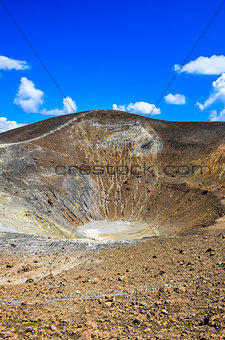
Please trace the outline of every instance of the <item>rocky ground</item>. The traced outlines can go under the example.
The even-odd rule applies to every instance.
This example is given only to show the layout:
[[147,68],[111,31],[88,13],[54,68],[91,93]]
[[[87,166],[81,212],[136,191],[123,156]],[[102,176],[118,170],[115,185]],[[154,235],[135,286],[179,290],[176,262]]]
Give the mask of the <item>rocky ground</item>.
[[168,339],[225,339],[225,300],[224,289],[225,277],[224,273],[225,265],[224,255],[225,249],[225,230],[209,228],[192,234],[170,238],[153,238],[138,242],[110,243],[63,241],[49,239],[45,240],[35,237],[12,234],[2,234],[0,241],[1,250],[0,259],[0,339]]

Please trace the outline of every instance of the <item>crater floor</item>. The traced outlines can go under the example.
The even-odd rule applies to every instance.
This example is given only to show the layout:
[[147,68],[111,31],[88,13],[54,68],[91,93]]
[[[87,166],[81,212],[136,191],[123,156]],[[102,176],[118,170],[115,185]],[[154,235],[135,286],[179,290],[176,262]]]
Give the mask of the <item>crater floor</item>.
[[157,231],[153,228],[144,223],[140,223],[121,221],[112,222],[106,221],[94,221],[84,225],[78,228],[78,233],[82,237],[84,237],[99,240],[134,240],[141,239],[147,237],[151,237],[158,236]]

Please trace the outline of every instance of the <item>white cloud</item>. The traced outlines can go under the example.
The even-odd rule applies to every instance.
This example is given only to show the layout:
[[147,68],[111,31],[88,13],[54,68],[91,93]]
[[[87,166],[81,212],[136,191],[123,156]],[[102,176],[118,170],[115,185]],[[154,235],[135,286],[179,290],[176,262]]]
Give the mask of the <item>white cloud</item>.
[[165,99],[167,103],[167,104],[182,105],[186,104],[186,99],[185,95],[177,94],[174,95],[170,93],[166,97],[165,95]]
[[44,92],[38,89],[36,89],[34,84],[30,79],[29,81],[26,77],[22,77],[21,80],[17,94],[14,100],[14,103],[22,108],[25,112],[30,113],[38,113],[40,109],[40,107],[43,103],[43,100]]
[[44,92],[36,88],[34,83],[30,79],[29,81],[26,77],[22,77],[19,85],[19,89],[14,100],[14,103],[22,108],[25,112],[30,113],[40,113],[44,115],[50,115],[55,116],[64,115],[69,113],[73,113],[77,111],[77,107],[75,102],[69,97],[63,99],[63,109],[56,108],[51,110],[41,109],[41,107],[44,101],[43,96],[44,98]]
[[29,68],[30,68],[26,61],[22,61],[14,59],[10,59],[10,58],[4,56],[0,56],[0,69],[5,70],[13,70],[11,69],[20,70],[25,70]]
[[146,103],[148,102],[144,102],[140,101],[142,102],[131,103],[128,105],[126,109],[131,112],[134,113],[146,115],[157,115],[161,113],[161,111],[158,107],[157,109],[154,104]]
[[118,106],[117,104],[113,104],[113,110],[127,111],[126,110],[126,109],[125,105],[120,105]]
[[[219,75],[225,72],[225,56],[221,55],[221,56],[212,55],[210,58],[201,56],[195,60],[192,61],[183,66],[180,72],[184,72],[193,74],[212,75]],[[176,64],[174,67],[175,71],[179,71],[180,67],[181,66]]]
[[126,106],[127,105],[121,105],[113,104],[113,109],[116,110],[127,111],[133,113],[140,114],[145,116],[152,115],[156,115],[161,113],[161,111],[158,107],[157,109],[154,104],[150,104],[146,102],[144,102],[140,101],[142,102],[131,103]]
[[24,124],[20,124],[15,121],[8,121],[6,117],[0,117],[0,133],[13,129],[20,127],[26,125]]
[[210,121],[225,121],[225,109],[223,109],[218,115],[216,110],[212,110],[210,115],[209,117]]
[[77,106],[75,102],[75,101],[71,100],[73,99],[69,97],[63,99],[63,108],[61,109],[56,108],[48,111],[45,109],[41,110],[40,114],[49,115],[58,116],[67,114],[71,113],[75,113],[77,110]]
[[202,110],[206,109],[207,108],[214,103],[218,101],[221,102],[223,102],[225,105],[225,73],[223,73],[217,80],[213,82],[212,87],[213,87],[212,92],[208,99],[206,100],[204,104],[202,104],[198,102],[196,105]]

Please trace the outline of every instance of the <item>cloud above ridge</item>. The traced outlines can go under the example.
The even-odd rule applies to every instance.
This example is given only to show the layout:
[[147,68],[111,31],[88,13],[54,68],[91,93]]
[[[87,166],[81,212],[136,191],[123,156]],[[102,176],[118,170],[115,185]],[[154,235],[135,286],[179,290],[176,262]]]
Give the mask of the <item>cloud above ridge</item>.
[[21,108],[24,112],[29,113],[39,113],[45,115],[56,116],[63,115],[76,112],[77,110],[77,106],[74,100],[73,101],[71,97],[63,98],[63,109],[56,108],[49,110],[42,108],[44,101],[44,92],[41,90],[36,88],[34,82],[30,80],[25,77],[22,77],[19,86],[18,91],[14,100],[14,103]]
[[225,121],[225,109],[224,109],[218,113],[217,112],[216,110],[212,110],[210,116],[209,115],[210,121],[213,121],[211,122],[220,121]]
[[46,115],[58,116],[77,112],[77,106],[75,101],[73,101],[71,97],[67,97],[63,99],[63,108],[61,109],[56,108],[51,110],[48,110],[44,109],[40,111],[41,114]]
[[0,133],[13,129],[20,127],[25,125],[26,124],[22,124],[15,122],[17,121],[10,121],[6,119],[8,118],[4,117],[0,117]]
[[197,103],[196,105],[201,109],[199,110],[204,110],[216,102],[222,102],[225,106],[225,73],[223,73],[217,80],[212,83],[212,92],[209,96],[207,100],[202,104],[198,102]]
[[43,100],[44,92],[36,88],[33,82],[25,77],[22,77],[20,82],[18,91],[14,100],[14,103],[20,107],[27,113],[38,113],[42,104],[43,104]]
[[116,110],[126,111],[129,112],[146,116],[152,115],[156,115],[161,114],[161,110],[158,108],[156,108],[154,104],[152,104],[145,102],[141,101],[139,102],[131,103],[127,105],[121,105],[113,104],[113,109]]

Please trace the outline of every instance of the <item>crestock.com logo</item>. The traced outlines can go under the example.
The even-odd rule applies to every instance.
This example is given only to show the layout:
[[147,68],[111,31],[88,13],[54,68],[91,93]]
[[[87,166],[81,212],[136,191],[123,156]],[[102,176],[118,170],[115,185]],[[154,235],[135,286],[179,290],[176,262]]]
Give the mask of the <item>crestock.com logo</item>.
[[60,177],[75,176],[79,175],[86,176],[104,176],[104,180],[108,178],[111,180],[116,176],[122,178],[127,178],[136,177],[136,178],[140,184],[142,179],[144,179],[148,185],[151,184],[155,184],[158,182],[168,184],[179,184],[184,183],[187,179],[187,177],[191,178],[192,182],[200,183],[204,177],[204,181],[210,181],[211,170],[209,166],[205,165],[170,165],[162,166],[158,167],[153,165],[149,165],[146,163],[141,164],[137,164],[127,165],[126,164],[114,165],[109,164],[103,165],[96,164],[90,165],[83,164],[79,166],[57,166],[55,169],[55,173]]
[[147,164],[146,162],[138,164],[107,164],[103,165],[97,164],[93,164],[89,165],[85,164],[65,166],[61,155],[55,152],[46,152],[32,151],[18,157],[11,157],[9,163],[4,164],[4,162],[0,164],[1,168],[1,183],[6,179],[12,181],[18,186],[33,189],[49,189],[63,187],[66,179],[73,176],[104,176],[104,180],[108,178],[112,180],[114,176],[123,178],[123,176],[127,178],[136,177],[139,183],[141,179],[146,179],[146,183],[166,182],[171,183],[179,183],[184,182],[187,176],[192,176],[193,181],[197,173],[198,180],[204,177],[204,181],[206,177],[210,178],[211,170],[209,166],[205,165],[187,165],[183,164],[179,165],[160,165]]
[[[89,165],[83,164],[79,166],[70,166],[68,167],[60,165],[55,168],[55,174],[62,176],[68,175],[72,176],[77,175],[77,173],[84,175],[94,175],[99,176],[106,175],[110,176],[121,175],[130,175],[137,176],[154,177],[160,174],[158,167],[153,165],[149,165],[144,162],[143,165],[138,164],[132,165],[124,165],[126,164],[114,165],[107,164],[105,165]],[[183,176],[192,175],[198,172],[203,175],[204,174],[211,174],[211,170],[209,166],[200,166],[194,165],[190,166],[186,165],[168,165],[161,168],[165,176],[173,176],[178,175]]]

